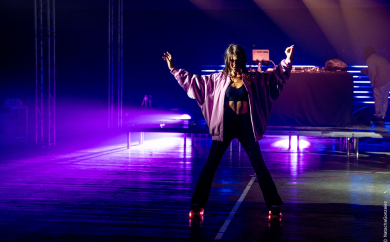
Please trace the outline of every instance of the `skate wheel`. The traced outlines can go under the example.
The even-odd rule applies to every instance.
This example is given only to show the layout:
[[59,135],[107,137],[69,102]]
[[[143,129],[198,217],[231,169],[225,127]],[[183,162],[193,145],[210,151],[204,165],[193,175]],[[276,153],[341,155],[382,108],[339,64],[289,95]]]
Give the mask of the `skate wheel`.
[[192,218],[194,214],[193,210],[192,209],[189,213],[189,217]]
[[199,212],[200,216],[203,216],[204,214],[204,209],[202,207]]
[[270,212],[269,210],[269,215],[268,217],[269,221],[276,220],[281,221],[282,215],[282,213],[281,212],[277,214],[272,214],[271,210]]

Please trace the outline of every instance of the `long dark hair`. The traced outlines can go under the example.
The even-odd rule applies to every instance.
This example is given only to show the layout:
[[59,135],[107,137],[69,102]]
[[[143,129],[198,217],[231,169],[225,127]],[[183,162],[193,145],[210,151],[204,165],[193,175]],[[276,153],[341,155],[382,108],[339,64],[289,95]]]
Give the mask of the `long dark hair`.
[[240,45],[234,44],[230,44],[228,48],[226,49],[224,57],[225,67],[223,71],[223,73],[227,76],[229,75],[231,70],[230,67],[230,60],[232,55],[237,55],[238,59],[240,60],[239,63],[240,64],[239,67],[242,71],[245,74],[249,73],[248,72],[246,68],[247,58],[244,50]]

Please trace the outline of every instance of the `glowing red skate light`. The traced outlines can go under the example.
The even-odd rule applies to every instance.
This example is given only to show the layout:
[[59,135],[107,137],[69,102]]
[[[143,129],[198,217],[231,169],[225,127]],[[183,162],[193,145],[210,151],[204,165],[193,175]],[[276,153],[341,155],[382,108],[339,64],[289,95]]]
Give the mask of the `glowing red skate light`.
[[201,207],[200,214],[201,215],[203,216],[204,214],[204,209],[202,208]]

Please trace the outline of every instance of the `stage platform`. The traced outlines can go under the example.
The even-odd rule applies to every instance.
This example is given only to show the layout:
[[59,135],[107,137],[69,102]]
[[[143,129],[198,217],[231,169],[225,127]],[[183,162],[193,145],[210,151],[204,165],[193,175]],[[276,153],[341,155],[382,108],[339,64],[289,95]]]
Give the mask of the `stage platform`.
[[236,146],[225,153],[214,177],[209,200],[206,206],[203,220],[188,220],[190,200],[198,178],[206,161],[212,141],[210,137],[194,137],[194,147],[189,140],[185,145],[182,137],[164,137],[144,140],[143,144],[126,149],[125,133],[105,138],[100,134],[88,140],[59,141],[56,148],[47,150],[2,149],[0,167],[0,241],[72,241],[76,242],[97,241],[135,241],[139,242],[164,241],[266,241],[270,242],[299,241],[383,241],[384,225],[384,205],[390,201],[389,179],[390,171],[390,140],[365,138],[360,141],[360,157],[348,156],[342,151],[343,147],[338,138],[301,137],[301,149],[288,148],[287,137],[267,136],[259,142],[265,162],[276,184],[279,193],[284,202],[281,221],[269,221],[268,214],[254,171],[245,152]]
[[[345,142],[345,151],[349,156],[352,151],[357,157],[359,154],[359,138],[390,138],[390,123],[382,123],[384,124],[377,125],[373,124],[368,126],[364,126],[358,125],[350,127],[315,127],[293,126],[269,126],[265,134],[266,135],[290,136],[290,148],[291,146],[291,136],[298,136],[298,150],[299,148],[299,136],[326,137],[337,137],[341,138],[342,142]],[[194,145],[194,140],[195,134],[209,134],[208,126],[201,122],[190,121],[186,124],[141,124],[123,128],[123,129],[127,134],[127,148],[129,149],[132,143],[131,138],[132,137],[131,133],[139,132],[139,140],[138,144],[142,144],[144,139],[144,132],[161,133],[183,133],[185,138],[189,133],[191,136],[191,144]],[[186,143],[186,137],[183,142]]]

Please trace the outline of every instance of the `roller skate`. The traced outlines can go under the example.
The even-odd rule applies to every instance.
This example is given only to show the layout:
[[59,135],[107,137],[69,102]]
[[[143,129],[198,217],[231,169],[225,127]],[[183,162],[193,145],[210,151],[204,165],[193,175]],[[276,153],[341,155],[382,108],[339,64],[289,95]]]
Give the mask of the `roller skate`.
[[269,217],[269,221],[278,221],[280,222],[282,218],[281,207],[280,205],[272,205],[270,208],[269,214],[268,219]]
[[191,211],[189,213],[189,218],[196,218],[194,217],[202,218],[204,214],[204,209],[199,206],[201,205],[196,204],[192,204],[191,207]]
[[189,213],[189,226],[190,228],[194,228],[201,227],[204,221],[204,209],[199,206],[200,205],[195,204],[193,205],[191,205],[191,210]]

